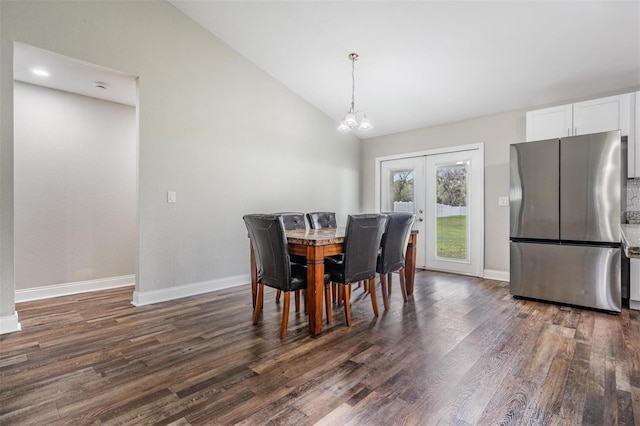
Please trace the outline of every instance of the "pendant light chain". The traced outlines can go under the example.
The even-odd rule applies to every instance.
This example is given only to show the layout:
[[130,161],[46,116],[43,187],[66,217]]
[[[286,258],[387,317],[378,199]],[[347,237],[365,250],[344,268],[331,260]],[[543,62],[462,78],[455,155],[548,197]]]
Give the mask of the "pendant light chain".
[[355,111],[355,60],[357,60],[357,55],[351,54],[350,56],[352,63],[352,93],[351,110],[350,110],[353,114]]
[[[352,70],[351,74],[352,80],[352,93],[350,109],[345,115],[337,130],[343,132],[350,132],[352,129],[357,127],[358,130],[368,130],[373,128],[365,112],[360,110],[356,111],[355,108],[355,62],[359,57],[357,53],[350,53],[348,56],[352,63]],[[359,122],[356,117],[358,113],[362,113],[363,116]]]

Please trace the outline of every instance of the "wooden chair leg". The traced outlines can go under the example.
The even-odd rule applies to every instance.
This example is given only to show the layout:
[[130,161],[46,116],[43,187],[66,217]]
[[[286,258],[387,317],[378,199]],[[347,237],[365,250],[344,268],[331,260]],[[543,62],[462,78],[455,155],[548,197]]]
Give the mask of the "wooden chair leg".
[[257,283],[252,281],[251,285],[252,299],[253,308],[255,309],[256,305],[257,293],[258,284]]
[[331,290],[331,286],[329,285],[325,285],[325,304],[326,318],[327,324],[331,324],[332,322],[332,307]]
[[279,303],[280,301],[281,294],[281,290],[278,289],[276,292],[276,303]]
[[401,291],[405,304],[408,300],[407,291],[406,292],[405,274],[405,270],[403,267],[399,272],[400,283]]
[[294,295],[295,311],[297,313],[301,312],[300,311],[300,290],[296,290]]
[[388,273],[387,275],[388,287],[388,295],[391,295],[392,289],[392,273]]
[[352,324],[351,316],[350,297],[350,293],[345,287],[347,286],[344,284],[340,284],[340,288],[344,291],[341,292],[344,294],[344,307],[346,324],[349,328]]
[[280,338],[283,339],[286,337],[287,332],[289,312],[290,302],[290,292],[284,292],[284,300],[282,316],[280,335]]
[[389,295],[387,292],[387,282],[386,275],[384,274],[380,274],[381,288],[382,295],[383,299],[383,302],[385,311],[388,311],[389,307]]
[[331,288],[332,300],[333,304],[337,304],[338,302],[338,287],[336,283],[332,282],[331,284]]
[[374,316],[377,317],[379,316],[375,287],[375,278],[371,278],[370,280],[369,278],[369,284],[370,294],[372,306],[374,312]]
[[303,289],[302,292],[303,303],[304,309],[304,311],[305,315],[308,311],[307,310],[307,291]]
[[254,325],[258,323],[262,308],[263,297],[264,293],[264,285],[262,284],[258,284],[257,289],[256,304],[254,309],[253,322]]

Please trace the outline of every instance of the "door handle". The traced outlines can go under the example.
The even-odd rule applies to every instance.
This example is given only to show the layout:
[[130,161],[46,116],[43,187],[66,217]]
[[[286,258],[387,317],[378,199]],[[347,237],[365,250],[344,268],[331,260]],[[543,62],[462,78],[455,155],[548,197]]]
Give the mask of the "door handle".
[[419,222],[423,222],[424,219],[421,217],[419,218],[418,219]]

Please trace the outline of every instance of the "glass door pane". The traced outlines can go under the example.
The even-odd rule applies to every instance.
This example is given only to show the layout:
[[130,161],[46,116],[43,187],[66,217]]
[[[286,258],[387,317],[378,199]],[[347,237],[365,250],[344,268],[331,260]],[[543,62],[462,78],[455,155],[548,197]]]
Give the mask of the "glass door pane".
[[425,214],[426,232],[426,266],[430,269],[481,276],[483,271],[484,218],[483,187],[483,159],[480,150],[469,150],[430,155],[426,156],[426,210]]
[[[425,182],[424,178],[425,157],[421,156],[394,160],[387,160],[380,163],[380,212],[399,211],[413,212],[416,216],[416,221],[414,227],[418,232],[418,241],[424,241],[425,229],[424,215],[425,207]],[[425,245],[418,243],[416,253],[416,267],[425,268]]]
[[469,239],[467,230],[469,230],[467,208],[468,204],[467,169],[468,161],[460,161],[450,164],[438,165],[436,169],[436,228],[436,257],[443,258],[468,261],[469,257],[468,248]]

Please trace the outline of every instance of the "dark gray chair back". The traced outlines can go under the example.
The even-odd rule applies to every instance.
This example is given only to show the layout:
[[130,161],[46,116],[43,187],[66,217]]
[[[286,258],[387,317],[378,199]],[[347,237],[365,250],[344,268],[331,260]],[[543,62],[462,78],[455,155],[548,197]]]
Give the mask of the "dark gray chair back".
[[287,242],[284,227],[281,219],[279,215],[251,214],[243,217],[254,251],[256,261],[258,280],[259,283],[285,291],[297,290],[299,288],[292,288],[291,271],[290,259],[287,250]]
[[285,230],[290,231],[288,230],[306,229],[305,217],[304,213],[298,212],[280,212],[278,213],[273,213],[274,215],[278,215],[282,217],[283,224]]
[[349,283],[374,278],[376,273],[376,264],[381,240],[386,224],[386,216],[381,214],[359,214],[355,215],[349,215],[345,232],[344,247],[344,279],[343,283]]
[[377,273],[387,274],[391,272],[396,272],[403,268],[405,263],[405,255],[410,235],[415,219],[415,214],[408,212],[387,212],[387,221],[385,231],[381,241],[381,253],[378,260]]
[[337,221],[335,212],[311,212],[306,214],[309,224],[310,228],[312,229],[333,228],[337,228]]

